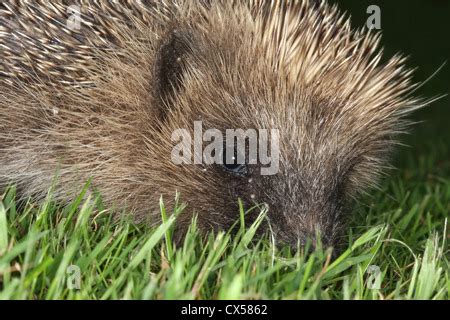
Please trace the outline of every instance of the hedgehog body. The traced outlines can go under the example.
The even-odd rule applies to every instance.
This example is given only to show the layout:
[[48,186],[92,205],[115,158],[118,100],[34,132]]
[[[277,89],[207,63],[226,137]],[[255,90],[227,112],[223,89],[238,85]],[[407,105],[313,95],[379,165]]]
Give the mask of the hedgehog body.
[[[420,103],[411,97],[411,71],[404,69],[402,57],[395,57],[382,64],[378,34],[351,30],[348,19],[327,3],[307,1],[167,1],[79,2],[77,6],[68,7],[64,2],[11,1],[0,3],[0,187],[16,183],[20,196],[43,200],[57,175],[54,198],[62,202],[68,201],[92,177],[92,187],[99,191],[107,205],[125,207],[138,219],[155,223],[159,221],[159,200],[162,195],[170,209],[177,190],[187,206],[179,220],[180,230],[185,230],[195,212],[202,230],[227,228],[238,219],[238,198],[248,207],[264,203],[268,208],[267,217],[276,239],[293,244],[313,237],[319,231],[325,244],[334,245],[344,228],[351,199],[375,183],[387,160],[395,135],[404,128],[403,117]],[[245,165],[245,175],[220,165],[175,165],[170,157],[174,146],[171,134],[178,129],[194,130],[194,121],[201,121],[206,129],[278,129],[280,133],[280,149],[279,172],[272,176],[261,176],[256,165]]]

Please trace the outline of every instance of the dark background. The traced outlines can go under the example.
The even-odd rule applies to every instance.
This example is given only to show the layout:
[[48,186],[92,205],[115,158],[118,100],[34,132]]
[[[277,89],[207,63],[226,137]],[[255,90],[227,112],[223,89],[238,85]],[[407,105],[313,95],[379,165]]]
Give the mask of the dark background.
[[[341,10],[351,14],[352,27],[359,28],[365,25],[368,18],[367,8],[371,5],[378,5],[381,10],[381,31],[383,35],[382,41],[386,56],[391,56],[398,52],[409,57],[407,65],[416,69],[415,80],[420,83],[430,77],[442,64],[446,63],[442,70],[422,87],[418,92],[421,97],[433,97],[450,93],[450,0],[387,0],[383,1],[369,0],[330,0],[331,3],[337,3]],[[450,98],[447,96],[412,115],[412,119],[421,122],[413,127],[410,134],[402,136],[402,141],[410,147],[398,149],[395,159],[395,164],[400,170],[410,168],[431,157],[431,164],[428,171],[432,171],[444,178],[450,179]],[[423,172],[423,174],[430,174],[430,172]]]

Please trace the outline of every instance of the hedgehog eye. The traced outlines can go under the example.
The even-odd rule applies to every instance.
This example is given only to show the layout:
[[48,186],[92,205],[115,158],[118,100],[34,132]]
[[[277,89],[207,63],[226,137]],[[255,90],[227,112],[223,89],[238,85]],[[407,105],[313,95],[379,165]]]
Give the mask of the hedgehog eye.
[[224,148],[225,152],[224,151],[222,155],[223,157],[223,168],[228,172],[238,176],[243,176],[247,174],[248,172],[247,166],[245,162],[241,163],[239,161],[238,153],[236,147],[230,149]]

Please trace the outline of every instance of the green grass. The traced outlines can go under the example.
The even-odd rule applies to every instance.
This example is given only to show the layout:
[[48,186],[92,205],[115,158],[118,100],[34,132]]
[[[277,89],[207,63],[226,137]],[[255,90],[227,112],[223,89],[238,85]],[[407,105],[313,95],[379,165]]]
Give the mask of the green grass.
[[[447,241],[449,237],[446,220],[450,211],[450,180],[433,173],[447,173],[450,167],[448,162],[435,163],[432,152],[424,157],[414,154],[411,149],[404,159],[403,169],[398,171],[385,183],[384,187],[361,201],[347,241],[349,247],[335,260],[330,259],[330,251],[319,249],[306,257],[301,251],[293,257],[287,249],[275,249],[270,238],[254,239],[255,231],[264,215],[252,226],[242,227],[245,216],[242,209],[237,223],[241,228],[236,236],[224,232],[202,239],[197,232],[195,219],[184,242],[177,247],[172,240],[172,232],[181,209],[173,213],[161,208],[164,223],[153,229],[126,221],[111,221],[99,199],[90,199],[83,203],[84,191],[68,206],[59,209],[50,199],[40,208],[30,203],[19,209],[15,199],[15,191],[12,187],[1,197],[0,208],[0,299],[448,299],[450,294],[449,251]],[[80,271],[80,290],[71,288],[74,272]],[[374,281],[373,265],[379,268],[379,289],[370,286]],[[448,152],[443,145],[443,152]]]

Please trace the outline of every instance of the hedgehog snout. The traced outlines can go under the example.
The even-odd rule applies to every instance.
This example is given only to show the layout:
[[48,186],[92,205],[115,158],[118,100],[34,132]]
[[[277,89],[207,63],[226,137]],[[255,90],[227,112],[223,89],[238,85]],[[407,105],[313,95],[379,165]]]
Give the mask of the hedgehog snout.
[[278,181],[270,188],[264,187],[266,198],[264,199],[268,210],[268,220],[270,224],[270,228],[277,242],[281,245],[287,245],[294,249],[299,246],[303,247],[307,245],[311,248],[316,248],[319,244],[322,248],[337,247],[340,231],[344,225],[342,199],[336,196],[330,196],[330,193],[315,192],[311,187],[308,192],[302,191],[292,178],[289,181],[281,183]]
[[295,222],[294,221],[286,223],[288,224],[280,228],[286,230],[279,233],[281,234],[280,241],[287,244],[292,248],[303,247],[307,246],[312,249],[319,247],[325,248],[334,247],[335,243],[333,239],[331,228],[329,226],[318,223],[310,223],[303,221],[299,221]]

